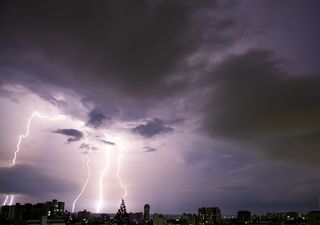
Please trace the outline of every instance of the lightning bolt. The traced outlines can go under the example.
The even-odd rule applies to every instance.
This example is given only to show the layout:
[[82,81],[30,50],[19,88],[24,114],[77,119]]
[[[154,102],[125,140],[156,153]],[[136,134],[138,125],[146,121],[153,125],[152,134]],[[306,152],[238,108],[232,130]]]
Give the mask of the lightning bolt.
[[122,181],[120,177],[121,163],[121,159],[123,158],[124,154],[122,150],[121,148],[120,153],[118,157],[117,164],[118,164],[117,173],[116,173],[118,181],[123,190],[123,194],[122,199],[125,199],[128,193],[127,190],[126,186],[122,183]]
[[10,200],[9,205],[12,205],[14,197],[14,195],[11,195],[11,196]]
[[97,205],[96,212],[99,213],[103,205],[103,179],[109,168],[110,164],[110,150],[105,151],[107,152],[106,157],[106,165],[104,169],[101,173],[99,181],[99,191],[100,195],[99,196],[99,200]]
[[78,200],[82,195],[84,191],[85,190],[91,176],[91,170],[89,165],[90,161],[90,159],[89,155],[92,151],[92,147],[90,143],[89,146],[89,150],[86,155],[86,161],[87,159],[86,164],[88,173],[87,178],[82,188],[80,193],[78,194],[76,198],[73,202],[72,207],[72,213],[74,212],[75,206],[75,205]]
[[7,194],[3,203],[3,206],[5,206],[8,200],[8,196],[9,197]]
[[[44,115],[43,115],[36,111],[34,111],[30,117],[28,119],[26,128],[26,132],[23,134],[19,135],[18,140],[18,144],[17,142],[15,153],[14,151],[14,156],[11,163],[10,167],[11,167],[15,166],[17,158],[17,156],[20,150],[20,147],[22,140],[23,139],[29,136],[30,132],[30,127],[32,119],[37,116],[38,118],[50,120],[54,121],[65,117],[61,115],[60,115],[56,117],[51,117]],[[12,204],[14,197],[14,195],[11,195],[10,201],[9,204],[10,205]],[[4,205],[6,204],[8,199],[8,195],[7,195],[5,200]]]
[[22,139],[28,137],[30,133],[30,126],[32,119],[36,116],[42,119],[53,120],[51,121],[57,120],[65,117],[61,115],[60,115],[56,117],[50,117],[43,115],[42,115],[36,111],[35,111],[29,118],[27,122],[27,126],[26,133],[21,135],[19,135],[18,142],[16,147],[16,151],[14,152],[14,156],[11,163],[10,167],[13,167],[15,165],[17,157],[17,155],[20,150],[20,146]]

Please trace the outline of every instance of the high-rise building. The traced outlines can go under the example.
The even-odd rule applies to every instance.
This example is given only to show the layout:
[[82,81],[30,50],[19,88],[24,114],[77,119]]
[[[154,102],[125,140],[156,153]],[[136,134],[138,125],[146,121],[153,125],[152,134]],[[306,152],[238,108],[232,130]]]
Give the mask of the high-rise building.
[[58,202],[55,198],[54,200],[46,202],[46,209],[48,218],[61,218],[63,216],[64,212],[64,202]]
[[167,225],[167,219],[164,215],[160,214],[157,214],[157,213],[153,215],[153,225]]
[[198,215],[199,225],[215,225],[220,224],[221,220],[221,212],[219,208],[217,207],[204,207],[198,209]]
[[150,205],[149,204],[145,204],[144,207],[144,221],[149,221],[150,219]]
[[242,224],[246,224],[250,223],[251,219],[251,212],[246,210],[242,210],[237,212],[237,216],[238,222]]
[[183,213],[183,214],[180,218],[185,221],[186,221],[188,225],[197,225],[197,215],[195,214],[189,214]]
[[52,200],[54,201],[43,203],[38,203],[33,205],[29,203],[22,205],[18,203],[14,205],[6,206],[1,207],[0,214],[0,224],[55,224],[64,225],[64,202],[59,202],[56,200]]
[[91,216],[91,213],[85,209],[84,211],[79,211],[77,214],[77,219],[80,221],[82,221],[82,223],[88,223],[89,220]]

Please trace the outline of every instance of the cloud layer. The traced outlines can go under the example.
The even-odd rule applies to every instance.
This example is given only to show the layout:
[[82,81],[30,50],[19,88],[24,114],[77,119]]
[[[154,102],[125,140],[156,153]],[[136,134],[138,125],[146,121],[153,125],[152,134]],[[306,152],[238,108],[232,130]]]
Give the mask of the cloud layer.
[[319,134],[320,120],[318,116],[320,112],[320,106],[315,103],[320,101],[320,93],[318,89],[320,82],[319,75],[291,75],[284,67],[282,62],[272,52],[264,50],[252,50],[243,54],[229,56],[212,71],[212,75],[208,78],[214,88],[212,91],[203,122],[202,128],[213,137],[222,139],[246,146],[249,148],[264,152],[269,156],[283,160],[292,160],[317,165],[316,159],[319,155]]

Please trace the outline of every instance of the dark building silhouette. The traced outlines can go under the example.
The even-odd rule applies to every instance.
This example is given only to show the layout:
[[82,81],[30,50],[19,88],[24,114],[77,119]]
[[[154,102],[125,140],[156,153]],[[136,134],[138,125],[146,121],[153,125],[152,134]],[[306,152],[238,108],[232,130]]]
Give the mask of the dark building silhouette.
[[311,225],[320,225],[320,211],[312,211],[308,213],[308,224]]
[[89,220],[91,216],[91,213],[85,209],[84,211],[79,211],[77,214],[77,219],[82,222],[84,223],[88,223]]
[[64,213],[64,202],[58,202],[55,198],[54,200],[46,202],[46,209],[48,218],[62,218]]
[[243,224],[247,224],[251,222],[251,212],[246,210],[240,210],[242,211],[238,211],[237,214],[238,223]]
[[183,213],[181,217],[180,217],[181,219],[186,221],[188,225],[195,225],[199,224],[197,222],[197,215],[195,214],[189,214]]
[[144,221],[150,221],[150,205],[149,204],[145,204],[144,207]]
[[143,213],[141,212],[135,212],[137,213],[130,212],[129,215],[129,223],[132,224],[139,224],[143,219]]
[[221,223],[221,212],[219,208],[217,207],[204,207],[198,209],[198,215],[199,225],[216,225]]
[[155,213],[153,216],[153,225],[167,225],[167,217],[161,214]]
[[45,203],[38,203],[33,205],[29,203],[22,205],[19,202],[14,205],[6,206],[1,207],[0,214],[0,225],[7,224],[27,225],[30,224],[64,224],[64,202],[59,202],[56,200],[52,200],[54,201],[49,201]]

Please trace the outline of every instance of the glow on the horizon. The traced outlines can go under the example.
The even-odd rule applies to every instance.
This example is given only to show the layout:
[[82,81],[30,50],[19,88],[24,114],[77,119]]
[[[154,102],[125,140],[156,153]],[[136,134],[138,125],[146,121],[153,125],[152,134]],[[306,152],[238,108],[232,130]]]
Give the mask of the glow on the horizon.
[[73,202],[72,207],[72,212],[74,212],[75,206],[75,205],[78,200],[82,195],[90,179],[91,175],[91,170],[89,165],[90,161],[89,153],[90,154],[92,150],[92,147],[90,143],[89,145],[89,150],[86,155],[86,165],[88,173],[86,180],[82,188],[80,193],[77,196]]

